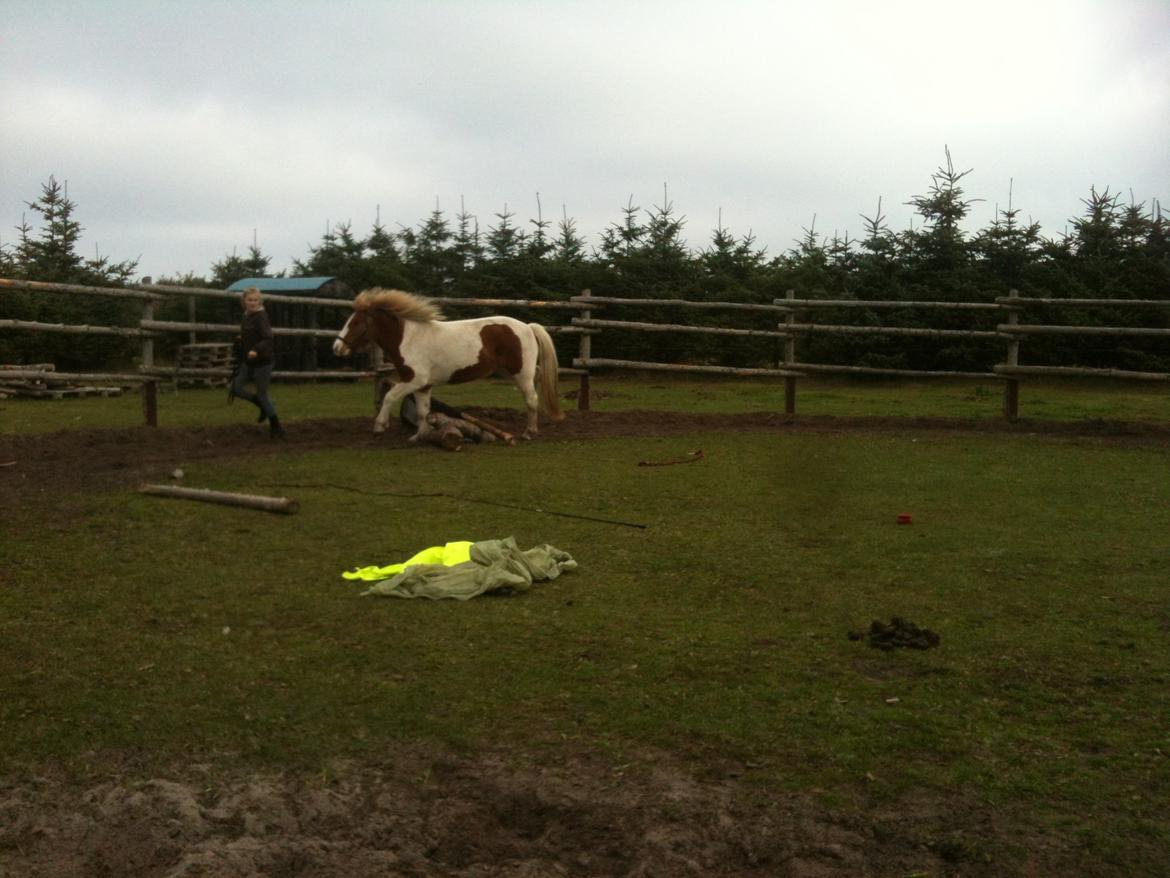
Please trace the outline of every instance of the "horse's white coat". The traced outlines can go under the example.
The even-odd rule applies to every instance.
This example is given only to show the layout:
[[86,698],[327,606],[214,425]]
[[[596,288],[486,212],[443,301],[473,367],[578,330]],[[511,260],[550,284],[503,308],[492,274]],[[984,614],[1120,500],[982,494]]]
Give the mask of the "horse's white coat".
[[[426,429],[426,418],[429,412],[431,388],[449,383],[462,370],[471,369],[479,363],[484,344],[483,329],[494,326],[506,326],[519,344],[519,370],[509,376],[523,395],[527,411],[526,438],[535,435],[538,429],[538,411],[541,400],[536,384],[538,362],[552,370],[553,380],[551,393],[544,387],[546,409],[553,418],[562,418],[555,396],[556,364],[555,349],[546,330],[538,324],[528,324],[506,315],[455,321],[433,321],[402,320],[402,336],[397,352],[408,375],[399,374],[385,397],[375,421],[374,432],[381,433],[387,429],[393,407],[408,395],[414,392],[418,412],[419,428],[413,439],[417,439]],[[335,355],[345,356],[352,352],[351,344],[360,347],[375,340],[368,324],[360,337],[350,339],[357,311],[346,322],[333,346]]]
[[403,361],[415,372],[410,379],[397,381],[385,396],[374,426],[376,434],[387,429],[393,407],[406,396],[414,392],[420,427],[414,438],[423,433],[430,408],[431,387],[449,383],[454,374],[477,363],[482,345],[481,331],[486,326],[504,324],[512,329],[520,343],[521,368],[515,375],[509,375],[524,397],[528,414],[527,437],[537,433],[538,396],[535,387],[535,374],[539,347],[534,333],[529,325],[510,317],[499,316],[447,322],[430,322],[404,321],[403,338],[399,348]]

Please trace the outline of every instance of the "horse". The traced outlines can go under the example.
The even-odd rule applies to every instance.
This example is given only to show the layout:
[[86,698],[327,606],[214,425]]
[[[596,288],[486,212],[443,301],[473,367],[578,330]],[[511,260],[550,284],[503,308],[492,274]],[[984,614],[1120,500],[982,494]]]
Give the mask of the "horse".
[[564,418],[557,399],[558,364],[556,350],[546,329],[538,323],[526,323],[504,315],[448,321],[434,301],[400,290],[372,288],[356,295],[352,312],[333,343],[333,354],[343,357],[378,344],[394,371],[394,383],[385,396],[374,424],[374,434],[381,434],[387,429],[393,405],[413,392],[418,410],[418,430],[409,441],[415,441],[427,430],[426,419],[430,409],[431,389],[436,386],[463,383],[497,374],[507,374],[523,395],[527,411],[527,426],[522,438],[531,439],[537,434],[539,410],[556,422]]

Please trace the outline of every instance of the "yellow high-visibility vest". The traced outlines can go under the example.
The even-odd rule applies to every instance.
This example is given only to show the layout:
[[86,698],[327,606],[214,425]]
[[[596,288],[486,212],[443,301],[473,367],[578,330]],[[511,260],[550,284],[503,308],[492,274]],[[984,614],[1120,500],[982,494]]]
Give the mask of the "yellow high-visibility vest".
[[454,541],[441,546],[432,546],[418,552],[404,562],[385,566],[369,566],[352,571],[342,572],[343,579],[351,580],[377,581],[391,578],[409,567],[425,564],[439,564],[445,566],[452,566],[470,561],[470,551],[473,541]]

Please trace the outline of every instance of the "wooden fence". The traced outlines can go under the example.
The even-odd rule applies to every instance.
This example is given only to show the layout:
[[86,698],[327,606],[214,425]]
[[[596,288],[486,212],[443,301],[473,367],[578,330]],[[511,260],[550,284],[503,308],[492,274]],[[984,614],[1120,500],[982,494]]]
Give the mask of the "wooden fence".
[[[1170,373],[1063,366],[1024,365],[1019,352],[1026,337],[1058,334],[1115,337],[1170,337],[1170,328],[1034,324],[1020,320],[1034,307],[1170,309],[1170,300],[1061,299],[1020,297],[1013,291],[990,302],[882,301],[799,299],[793,291],[769,304],[691,301],[674,299],[640,299],[594,296],[587,291],[566,301],[484,298],[432,298],[446,307],[576,312],[567,324],[546,325],[551,335],[579,337],[577,356],[560,372],[579,376],[578,408],[589,410],[591,370],[620,369],[784,378],[787,414],[796,414],[797,380],[817,374],[871,375],[897,377],[996,380],[1004,382],[1004,416],[1018,418],[1020,380],[1029,376],[1098,377],[1153,381],[1170,381]],[[197,335],[235,335],[239,325],[155,320],[156,304],[169,297],[238,299],[239,293],[150,284],[127,288],[93,287],[0,279],[0,293],[16,290],[115,297],[142,301],[142,315],[136,326],[84,326],[0,319],[0,329],[118,336],[142,339],[141,362],[136,373],[60,373],[39,367],[4,369],[5,378],[28,378],[47,382],[86,381],[142,384],[146,423],[156,424],[158,383],[186,377],[227,377],[226,369],[197,369],[156,365],[153,342],[165,333],[187,333],[193,343]],[[1001,341],[1005,346],[1004,361],[985,372],[886,368],[807,362],[797,358],[798,339],[819,334],[952,340]],[[609,330],[645,333],[694,333],[712,337],[771,338],[784,341],[783,358],[772,368],[685,364],[594,357],[593,337]],[[811,322],[807,315],[841,309],[989,312],[1003,316],[994,329],[941,329],[906,326]],[[746,329],[684,323],[655,323],[595,317],[630,307],[650,307],[685,312],[718,310],[753,313],[778,320],[774,329]],[[376,354],[372,369],[274,373],[274,379],[378,377],[381,363]],[[349,312],[351,301],[266,294],[267,301],[312,305]],[[335,329],[273,328],[277,336],[335,337]],[[375,380],[376,395],[382,382]]]
[[[26,380],[42,382],[47,386],[62,386],[77,382],[139,384],[142,388],[145,423],[156,426],[159,382],[175,382],[184,378],[228,378],[229,368],[188,368],[156,364],[154,342],[168,333],[185,333],[193,344],[198,334],[231,337],[239,333],[239,324],[155,320],[157,305],[168,298],[185,298],[190,305],[187,313],[194,314],[193,302],[201,298],[239,300],[241,293],[146,283],[127,288],[95,287],[0,278],[0,294],[16,291],[50,294],[69,294],[141,301],[143,310],[136,326],[79,325],[0,318],[0,330],[11,330],[142,339],[141,358],[136,372],[60,372],[42,365],[0,369],[0,380]],[[451,298],[431,297],[432,301],[447,306],[533,310],[576,310],[581,307],[570,302],[487,298]],[[377,377],[387,371],[381,368],[381,352],[375,350],[371,369],[274,371],[273,380],[302,380],[306,377],[344,379]],[[349,313],[353,307],[350,300],[265,293],[265,301],[314,306]],[[273,335],[333,339],[339,329],[273,327]],[[550,335],[586,335],[592,331],[570,325],[547,325]],[[585,387],[589,378],[579,368],[561,368],[561,374],[580,374]],[[380,396],[382,381],[375,380],[375,404]]]
[[[1019,379],[1029,376],[1096,377],[1161,381],[1170,380],[1170,373],[1063,366],[1031,366],[1020,363],[1020,343],[1024,337],[1055,334],[1118,337],[1129,336],[1170,338],[1170,328],[1030,324],[1021,322],[1028,309],[1040,306],[1075,308],[1107,308],[1111,307],[1170,309],[1170,300],[1022,298],[1015,291],[989,302],[896,301],[799,299],[791,289],[785,299],[774,299],[771,305],[694,301],[592,297],[587,292],[570,300],[591,309],[572,321],[574,325],[597,330],[622,329],[643,332],[688,332],[719,336],[770,337],[784,340],[784,358],[777,368],[744,368],[615,360],[592,357],[589,337],[582,338],[582,353],[573,363],[580,368],[621,368],[678,372],[784,377],[786,387],[786,414],[796,414],[796,380],[812,374],[870,375],[896,377],[1001,380],[1004,384],[1004,416],[1012,420],[1019,416]],[[797,339],[816,334],[913,337],[941,340],[999,340],[1006,344],[1004,361],[986,372],[886,368],[807,362],[797,359]],[[1004,316],[994,330],[944,329],[884,325],[878,326],[805,322],[799,318],[807,313],[828,309],[905,310],[993,312]],[[593,318],[592,307],[633,305],[706,310],[718,308],[761,312],[784,318],[775,331],[704,327],[681,324],[654,324]]]

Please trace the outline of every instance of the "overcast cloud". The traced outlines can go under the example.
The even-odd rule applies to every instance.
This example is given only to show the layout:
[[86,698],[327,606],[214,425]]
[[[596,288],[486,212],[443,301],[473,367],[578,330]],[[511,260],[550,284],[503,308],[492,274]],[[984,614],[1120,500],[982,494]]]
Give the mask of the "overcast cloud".
[[784,2],[489,0],[474,2],[177,2],[0,0],[0,243],[11,245],[23,211],[51,175],[66,182],[84,228],[81,255],[140,260],[141,275],[209,274],[211,264],[256,241],[278,271],[307,256],[329,225],[348,220],[364,236],[379,213],[388,230],[417,225],[438,205],[452,220],[463,202],[485,230],[506,207],[522,226],[542,212],[555,223],[565,211],[592,244],[630,200],[646,209],[663,203],[664,185],[694,249],[704,248],[719,220],[737,237],[751,232],[771,256],[789,250],[816,216],[817,232],[862,234],[861,214],[873,215],[880,197],[891,228],[906,228],[914,214],[904,202],[926,192],[948,144],[972,199],[974,228],[989,224],[1014,185],[1013,204],[1051,236],[1062,233],[1093,186],[1151,202],[1170,193],[1170,4],[1162,0],[920,0]]

